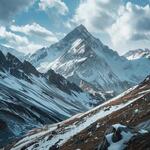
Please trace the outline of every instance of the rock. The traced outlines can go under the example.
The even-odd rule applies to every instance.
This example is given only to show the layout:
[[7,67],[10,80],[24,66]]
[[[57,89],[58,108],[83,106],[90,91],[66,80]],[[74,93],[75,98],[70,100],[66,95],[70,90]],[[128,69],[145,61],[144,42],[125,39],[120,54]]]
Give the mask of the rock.
[[37,76],[39,76],[40,73],[38,72],[34,66],[32,66],[32,64],[27,61],[24,61],[23,64],[23,69],[26,74],[33,74]]
[[[67,94],[71,94],[71,91],[71,90],[76,91],[79,92],[83,92],[82,89],[81,89],[75,84],[68,81],[62,76],[61,75],[56,73],[52,70],[51,69],[45,74],[50,82],[50,83],[54,84],[60,89],[63,91],[69,93]],[[70,90],[67,89],[72,89]]]
[[121,130],[120,128],[117,129],[113,128],[113,131],[112,140],[114,143],[120,141],[122,139]]
[[116,144],[114,143],[118,144],[120,140],[124,139],[123,138],[123,136],[122,132],[127,133],[125,134],[129,135],[129,139],[131,135],[131,129],[126,127],[127,126],[125,126],[118,124],[114,124],[116,125],[112,125],[109,129],[106,130],[104,138],[102,142],[99,146],[98,150],[108,150],[108,147],[112,146],[110,145],[112,144]]

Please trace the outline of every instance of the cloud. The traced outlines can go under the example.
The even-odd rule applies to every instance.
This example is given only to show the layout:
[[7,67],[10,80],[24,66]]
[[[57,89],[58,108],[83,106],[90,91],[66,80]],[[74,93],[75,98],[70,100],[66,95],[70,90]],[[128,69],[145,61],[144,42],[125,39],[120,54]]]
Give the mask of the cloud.
[[62,21],[63,23],[66,16],[69,11],[69,9],[63,0],[40,0],[39,3],[39,10],[44,11],[51,21],[54,28],[61,28],[62,26]]
[[67,22],[65,24],[68,28],[72,28],[77,25],[81,24],[81,23],[86,26],[89,31],[94,33],[95,35],[100,37],[103,41],[108,41],[104,43],[111,45],[113,49],[115,49],[119,51],[119,52],[123,52],[126,49],[130,49],[131,45],[132,49],[141,47],[150,47],[150,41],[149,43],[150,37],[150,7],[149,3],[145,4],[144,6],[142,5],[138,5],[131,2],[123,3],[123,1],[121,0],[80,0],[80,3],[75,12],[75,13],[71,19]]
[[119,16],[114,24],[112,24],[111,28],[108,29],[108,33],[110,34],[113,44],[116,45],[123,43],[133,42],[142,40],[150,40],[150,7],[149,5],[143,6],[139,6],[128,2],[123,8],[122,6],[122,11],[121,11]]
[[41,10],[48,11],[51,9],[54,9],[52,10],[56,12],[54,13],[57,13],[61,15],[65,15],[69,10],[66,4],[61,0],[40,0],[39,5],[39,7]]
[[23,33],[26,35],[32,37],[30,36],[35,36],[43,39],[40,40],[45,40],[51,43],[53,43],[57,41],[58,41],[57,37],[50,31],[38,24],[34,22],[35,23],[25,25],[23,26],[17,26],[13,25],[9,28],[14,32],[18,32]]
[[15,15],[19,12],[20,12],[24,10],[28,9],[28,7],[32,5],[34,2],[34,0],[0,0],[0,22],[4,22],[2,23],[10,21],[13,17]]
[[16,25],[12,25],[8,28],[4,27],[5,26],[0,26],[0,39],[2,39],[5,41],[5,45],[9,46],[16,49],[26,53],[32,53],[36,51],[36,50],[40,48],[49,46],[54,43],[58,41],[58,38],[56,37],[62,37],[61,33],[55,33],[55,34],[42,26],[34,22],[35,23],[29,24],[28,24],[20,26]]
[[0,26],[0,39],[6,40],[5,41],[5,45],[6,45],[15,49],[21,51],[25,53],[30,53],[28,52],[32,53],[36,50],[44,46],[45,45],[39,44],[41,43],[36,43],[29,41],[27,37],[18,35],[12,32],[7,30],[4,26]]
[[[81,24],[81,23],[85,25],[90,31],[95,32],[104,32],[106,28],[112,25],[115,21],[118,14],[117,12],[119,8],[122,4],[121,0],[85,0],[81,0],[80,3],[79,7],[76,10],[75,14],[72,19],[71,18],[70,24]],[[67,26],[71,26],[68,24],[67,22]]]
[[29,43],[27,42],[29,42],[27,38],[22,36],[17,35],[9,31],[8,32],[4,26],[0,26],[0,37],[1,39],[5,39],[6,40],[10,42],[8,43],[16,44],[17,43],[21,45],[25,45]]

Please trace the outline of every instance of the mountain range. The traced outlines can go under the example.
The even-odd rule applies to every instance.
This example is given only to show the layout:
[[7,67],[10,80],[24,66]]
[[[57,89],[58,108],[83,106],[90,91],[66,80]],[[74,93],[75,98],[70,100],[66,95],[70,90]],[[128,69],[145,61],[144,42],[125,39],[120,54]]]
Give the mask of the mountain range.
[[120,95],[98,106],[91,110],[84,113],[79,114],[67,120],[51,126],[33,130],[27,135],[23,138],[7,147],[12,150],[23,149],[54,150],[75,150],[79,149],[92,150],[94,149],[99,150],[108,150],[106,149],[115,150],[148,150],[150,147],[149,141],[150,137],[150,103],[150,75],[138,85],[131,88]]
[[0,134],[0,145],[2,146],[9,142],[13,139],[21,136],[29,130],[36,127],[40,127],[46,124],[50,124],[59,122],[72,116],[76,114],[87,110],[92,107],[92,105],[97,104],[97,100],[89,94],[85,92],[75,84],[68,81],[63,77],[61,75],[57,74],[52,70],[48,70],[45,74],[38,72],[34,66],[27,61],[21,62],[18,58],[8,52],[5,56],[0,50],[0,129],[1,127]]
[[43,48],[37,51],[27,59],[40,71],[45,72],[50,68],[54,70],[55,72],[60,74],[70,81],[75,83],[83,89],[93,94],[98,94],[105,97],[105,93],[110,93],[116,95],[122,92],[132,86],[137,84],[145,78],[150,72],[150,60],[145,57],[140,57],[140,55],[138,59],[127,60],[129,54],[121,56],[115,51],[111,49],[107,46],[103,44],[100,40],[96,38],[91,34],[88,31],[83,25],[80,25],[64,37],[63,39],[47,48]]
[[[89,149],[98,148],[100,144],[108,147],[102,139],[106,139],[105,131],[109,127],[119,122],[123,124],[124,128],[131,129],[127,125],[129,124],[135,128],[141,123],[145,123],[149,118],[149,87],[150,61],[149,57],[150,53],[148,49],[143,50],[141,49],[129,51],[125,55],[121,56],[115,51],[111,49],[96,38],[81,24],[58,42],[49,47],[38,50],[33,55],[26,55],[13,49],[4,46],[0,46],[0,148],[14,141],[7,149],[36,149],[43,150],[47,149],[52,150],[56,150],[56,146],[61,146],[62,149],[66,150],[82,148],[86,146],[83,141],[89,136],[90,142]],[[94,129],[96,124],[101,124],[103,129],[98,130],[100,137],[96,134]],[[142,118],[135,119],[134,112],[137,108],[138,115]],[[92,146],[93,138],[101,139]],[[112,100],[111,98],[123,92],[125,92]],[[90,134],[94,131],[94,136],[92,139]],[[116,125],[120,128],[123,125]],[[110,141],[106,142],[111,145]],[[146,128],[143,130],[150,130]],[[79,141],[75,139],[81,139]]]

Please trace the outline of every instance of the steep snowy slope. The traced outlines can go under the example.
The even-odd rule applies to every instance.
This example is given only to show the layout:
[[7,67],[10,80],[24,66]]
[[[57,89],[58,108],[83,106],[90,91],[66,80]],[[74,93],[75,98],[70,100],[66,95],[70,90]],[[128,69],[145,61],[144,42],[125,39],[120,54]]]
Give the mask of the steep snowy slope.
[[124,53],[124,57],[125,57],[129,60],[133,60],[142,58],[146,58],[149,59],[150,57],[150,50],[148,49],[135,49],[137,50],[132,50],[128,52],[125,54]]
[[102,44],[100,40],[92,36],[83,25],[80,25],[67,35],[59,42],[53,45],[48,48],[42,49],[37,52],[30,57],[30,60],[38,70],[46,71],[51,68],[62,75],[66,78],[78,84],[80,87],[93,93],[99,93],[104,92],[102,93],[113,91],[118,94],[131,86],[136,84],[143,80],[150,72],[150,61],[146,60],[130,61],[123,57],[119,56],[116,52],[112,50],[108,47]]
[[[85,150],[91,150],[96,149],[100,150],[111,149],[119,150],[126,147],[131,139],[131,143],[129,146],[131,149],[131,144],[135,147],[134,140],[141,138],[145,138],[146,141],[150,135],[150,125],[149,127],[150,119],[150,75],[141,83],[139,85],[132,88],[115,98],[110,100],[95,108],[85,113],[81,113],[69,119],[58,124],[40,129],[33,130],[26,136],[9,147],[9,145],[7,148],[14,150],[26,149],[31,150],[35,149],[38,150],[58,150],[56,149],[65,150],[78,150],[76,149]],[[148,142],[145,141],[140,144],[144,149],[148,148]],[[104,143],[106,147],[104,148],[101,147]],[[104,131],[110,128],[107,132]],[[104,136],[106,140],[104,142]],[[112,125],[113,129],[111,127]]]
[[9,53],[5,56],[0,50],[0,147],[5,144],[9,142],[16,137],[22,135],[30,129],[37,127],[40,127],[45,124],[49,124],[58,122],[68,118],[80,112],[88,110],[92,104],[96,103],[92,97],[87,93],[83,92],[78,86],[73,83],[68,82],[67,80],[58,74],[51,70],[49,70],[46,74],[42,74],[37,71],[29,62],[25,61],[23,63],[13,55]]

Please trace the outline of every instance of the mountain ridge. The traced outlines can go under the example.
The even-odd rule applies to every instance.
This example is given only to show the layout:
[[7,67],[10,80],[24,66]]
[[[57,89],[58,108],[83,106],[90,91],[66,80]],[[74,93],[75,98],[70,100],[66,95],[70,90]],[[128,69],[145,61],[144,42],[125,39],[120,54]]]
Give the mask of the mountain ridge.
[[[149,139],[150,131],[149,123],[150,118],[149,114],[150,100],[149,102],[150,88],[150,76],[149,76],[138,85],[130,89],[116,97],[96,107],[95,108],[84,113],[79,114],[67,120],[55,125],[49,127],[48,129],[44,128],[40,130],[35,130],[24,137],[10,146],[11,150],[19,148],[32,149],[36,147],[36,149],[44,150],[53,149],[67,150],[76,149],[82,149],[91,150],[93,149],[102,150],[110,148],[115,147],[115,149],[124,148],[128,148],[132,149],[132,146],[138,148],[136,149],[141,150],[141,147],[137,147],[136,144],[137,144],[136,140],[143,141],[143,138]],[[143,149],[149,148],[149,144],[144,139],[144,142],[140,142]]]
[[[103,92],[104,93],[110,91],[114,91],[115,94],[118,94],[130,87],[137,84],[150,73],[148,70],[150,69],[149,64],[150,64],[147,60],[137,61],[129,61],[123,56],[119,56],[119,54],[111,49],[107,46],[103,44],[100,40],[96,38],[90,33],[88,31],[82,24],[73,30],[57,43],[52,45],[48,48],[44,49],[43,54],[41,48],[39,56],[38,54],[39,52],[36,53],[30,57],[30,62],[32,62],[35,67],[39,70],[46,71],[51,67],[56,72],[60,74],[70,81],[75,82],[81,87],[85,90],[92,91],[95,93],[99,93]],[[80,86],[82,81],[83,84],[84,82],[84,86]],[[44,56],[39,60],[40,55]],[[147,70],[142,69],[147,67]],[[53,59],[50,58],[54,55]],[[82,87],[88,87],[85,89]]]
[[2,126],[0,137],[0,147],[10,142],[19,137],[23,136],[27,131],[37,127],[41,127],[46,124],[56,123],[65,119],[80,112],[88,110],[90,108],[99,101],[95,100],[92,96],[86,93],[75,84],[68,81],[60,75],[55,73],[54,71],[50,70],[45,74],[41,73],[27,61],[21,62],[18,58],[13,55],[9,53],[5,56],[0,50],[0,127]]

